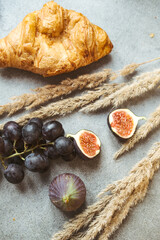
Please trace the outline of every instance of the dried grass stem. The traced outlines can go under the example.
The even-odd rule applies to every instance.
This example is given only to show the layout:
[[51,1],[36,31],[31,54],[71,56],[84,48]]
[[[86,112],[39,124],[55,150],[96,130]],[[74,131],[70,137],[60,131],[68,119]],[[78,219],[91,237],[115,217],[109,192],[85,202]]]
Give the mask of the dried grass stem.
[[97,111],[97,110],[105,108],[110,106],[117,107],[121,105],[129,100],[142,96],[147,93],[151,91],[157,87],[160,82],[160,69],[159,69],[152,72],[144,73],[139,76],[136,77],[134,81],[130,84],[128,84],[118,90],[112,94],[107,97],[105,97],[81,109],[81,111],[86,113],[91,112]]
[[45,103],[50,100],[59,97],[66,95],[68,95],[74,91],[79,90],[85,89],[89,89],[97,87],[102,83],[106,81],[108,76],[110,75],[111,71],[110,69],[106,69],[102,71],[97,73],[91,74],[87,74],[80,76],[79,77],[75,79],[71,79],[69,78],[63,81],[62,81],[60,85],[48,85],[32,90],[35,92],[33,93],[29,93],[19,96],[11,98],[15,101],[1,106],[0,109],[0,115],[3,115],[4,113],[8,113],[8,115],[12,115],[16,113],[18,111],[24,109],[22,108],[30,109],[38,106]]

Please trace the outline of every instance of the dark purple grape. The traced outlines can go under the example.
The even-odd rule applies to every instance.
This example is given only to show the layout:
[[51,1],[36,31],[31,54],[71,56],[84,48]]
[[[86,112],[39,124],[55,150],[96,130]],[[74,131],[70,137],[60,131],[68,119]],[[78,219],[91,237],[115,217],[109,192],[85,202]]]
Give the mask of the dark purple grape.
[[22,132],[23,140],[28,144],[32,144],[39,140],[39,139],[41,135],[41,128],[39,128],[39,127],[36,123],[32,122],[27,124],[22,128]]
[[70,154],[74,151],[75,147],[74,149],[74,144],[72,140],[70,138],[64,137],[60,137],[56,139],[55,143],[55,147],[57,151],[60,155],[66,155]]
[[9,164],[7,168],[4,172],[4,174],[5,178],[9,181],[8,182],[15,184],[19,184],[18,183],[22,182],[22,181],[24,178],[24,172],[22,166],[21,166],[18,164],[12,163],[14,164]]
[[24,150],[24,142],[22,138],[18,140],[17,139],[15,146],[16,150],[19,152],[23,152]]
[[62,159],[65,161],[71,161],[76,158],[76,151],[73,151],[72,153],[65,155],[61,155]]
[[7,138],[4,137],[3,140],[4,145],[4,149],[3,154],[6,156],[8,156],[12,153],[13,149],[13,145],[11,141]]
[[13,121],[11,121],[7,122],[4,126],[3,131],[4,136],[5,136],[10,140],[12,141],[17,140],[21,138],[21,128],[17,123]]
[[64,173],[54,178],[49,187],[49,196],[52,203],[57,207],[64,211],[74,211],[78,209],[84,202],[86,197],[86,189],[84,184],[82,180],[77,176],[73,174],[68,173]]
[[55,145],[49,145],[49,147],[48,145],[44,151],[44,154],[51,159],[54,159],[59,157],[59,155],[55,147]]
[[61,123],[57,121],[50,121],[46,123],[45,123],[42,128],[42,134],[45,139],[51,141],[53,141],[59,137],[64,135],[64,130]]
[[41,119],[37,117],[38,118],[31,118],[28,123],[34,122],[35,123],[40,127],[38,128],[42,128],[43,124],[42,120]]
[[0,154],[3,154],[4,152],[4,141],[2,137],[0,137]]
[[14,163],[19,165],[23,165],[24,163],[24,161],[18,156],[15,157],[7,159],[7,163],[8,165]]
[[48,157],[44,155],[42,151],[38,151],[38,150],[33,153],[30,153],[25,159],[25,167],[29,170],[33,172],[43,172],[47,170],[48,170],[49,166],[49,161]]

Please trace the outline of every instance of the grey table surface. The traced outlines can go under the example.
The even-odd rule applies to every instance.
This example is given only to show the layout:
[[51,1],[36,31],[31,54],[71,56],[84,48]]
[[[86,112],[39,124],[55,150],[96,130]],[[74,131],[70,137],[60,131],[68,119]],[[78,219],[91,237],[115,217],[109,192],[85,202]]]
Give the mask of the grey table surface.
[[[125,155],[118,161],[113,161],[113,155],[119,148],[121,144],[118,141],[110,132],[106,123],[106,120],[109,108],[100,113],[91,114],[87,115],[77,112],[62,118],[57,119],[62,122],[67,133],[75,133],[81,129],[89,129],[97,133],[101,140],[102,144],[102,151],[100,157],[93,161],[84,162],[79,158],[75,161],[67,163],[59,159],[53,162],[49,171],[41,175],[26,171],[25,179],[23,183],[17,186],[10,184],[4,179],[2,171],[0,171],[0,240],[47,240],[51,238],[52,234],[61,229],[63,223],[71,217],[71,214],[64,214],[53,206],[48,197],[48,187],[51,181],[56,175],[66,172],[71,172],[76,174],[82,178],[86,185],[87,191],[86,206],[95,202],[97,193],[108,184],[116,180],[123,178],[138,161],[145,156],[148,150],[154,142],[159,141],[160,129],[151,134],[147,139],[136,146],[133,151]],[[81,74],[99,71],[104,68],[120,69],[127,64],[134,62],[138,63],[159,56],[160,48],[160,1],[156,0],[133,0],[83,0],[79,1],[71,0],[56,1],[64,7],[75,10],[82,13],[88,17],[90,21],[106,30],[114,45],[114,49],[110,55],[91,65],[80,69],[74,72],[46,79],[35,74],[15,69],[0,69],[0,105],[8,102],[10,97],[24,93],[30,92],[30,89],[60,80],[70,77],[75,77]],[[160,178],[160,172],[158,172],[151,183],[145,200],[133,209],[121,226],[111,237],[112,240],[160,240],[160,190],[159,186]],[[34,10],[40,9],[46,0],[0,0],[0,38],[6,36],[23,18],[28,13]],[[153,93],[138,100],[133,101],[123,106],[129,108],[138,115],[143,115],[147,116],[158,106],[160,98],[159,91]],[[136,72],[139,74],[159,67],[159,61],[142,67]],[[149,33],[154,33],[156,37],[150,38]],[[126,78],[118,80],[128,81],[132,78]],[[2,123],[8,119],[1,119]],[[16,115],[10,119],[16,119]]]

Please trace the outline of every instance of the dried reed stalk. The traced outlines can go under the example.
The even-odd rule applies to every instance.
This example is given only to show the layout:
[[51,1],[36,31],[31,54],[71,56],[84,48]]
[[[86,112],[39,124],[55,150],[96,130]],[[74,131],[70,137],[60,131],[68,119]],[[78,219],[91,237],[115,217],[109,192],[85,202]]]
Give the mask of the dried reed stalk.
[[139,76],[136,77],[134,81],[130,84],[128,84],[123,87],[117,91],[110,95],[91,104],[79,110],[86,113],[95,111],[111,106],[117,107],[126,102],[129,100],[130,100],[143,95],[151,91],[157,87],[160,82],[160,69],[156,70],[155,70],[152,72],[144,73]]
[[111,236],[113,232],[115,232],[126,217],[127,217],[128,213],[133,206],[137,205],[139,201],[143,201],[144,198],[147,192],[147,187],[149,186],[145,183],[143,184],[142,182],[141,186],[137,187],[137,188],[127,200],[121,209],[116,211],[115,215],[110,223],[107,227],[104,227],[104,229],[102,233],[98,239],[98,240],[102,240],[106,239],[106,240]]
[[150,116],[147,120],[136,132],[133,136],[134,137],[130,138],[126,143],[125,142],[122,146],[116,153],[114,156],[115,160],[116,159],[126,152],[133,148],[139,141],[146,138],[152,131],[160,126],[160,105]]
[[106,69],[102,71],[97,73],[91,74],[87,74],[80,76],[79,77],[75,79],[71,79],[69,78],[63,81],[62,81],[60,85],[47,85],[43,87],[32,90],[35,92],[33,93],[29,93],[19,96],[12,98],[16,101],[1,106],[0,111],[0,115],[7,113],[10,115],[12,115],[18,111],[24,109],[22,108],[30,109],[34,107],[38,106],[52,99],[54,99],[61,96],[68,95],[74,91],[79,90],[85,89],[89,89],[97,87],[102,83],[106,81],[107,77],[110,75],[111,71],[110,69]]
[[92,205],[88,207],[88,208],[78,215],[65,224],[64,223],[63,230],[55,234],[52,240],[65,240],[70,239],[70,237],[74,235],[77,232],[83,227],[87,227],[88,225],[96,215],[97,214],[104,208],[111,198],[111,196],[104,196],[104,197]]
[[[82,213],[78,215],[65,225],[65,228],[60,232],[53,236],[52,240],[92,240],[96,239],[103,240],[103,239],[107,240],[111,235],[119,226],[126,217],[130,209],[134,206],[139,202],[143,200],[147,192],[149,181],[153,178],[155,171],[159,170],[160,164],[160,143],[156,143],[153,147],[148,153],[147,157],[143,158],[140,162],[136,164],[127,177],[110,185],[99,194],[102,195],[109,190],[111,191],[110,200],[106,199],[106,204],[104,204],[103,208],[99,208],[100,211],[95,214],[90,223],[87,227],[83,227],[82,221],[79,222],[82,223],[80,228],[76,229],[78,222],[82,218],[78,218],[84,214]],[[88,207],[85,212],[92,209],[93,205]],[[99,203],[102,199],[97,202],[98,207]],[[104,196],[103,199],[105,202]],[[77,225],[73,225],[76,223]],[[84,232],[81,231],[84,230]]]
[[[69,98],[58,101],[47,105],[48,106],[42,107],[38,110],[25,115],[15,121],[21,125],[24,125],[29,119],[34,117],[38,117],[42,119],[46,119],[54,116],[61,115],[65,115],[72,112],[77,109],[86,105],[94,101],[104,95],[108,95],[116,91],[121,87],[124,86],[124,83],[118,84],[114,83],[116,84],[105,84],[95,89],[95,91],[89,91],[85,94],[80,96],[74,97]],[[1,130],[3,128],[3,124],[1,124],[0,127]]]
[[132,73],[140,66],[147,63],[160,59],[159,57],[142,63],[136,64],[138,63],[133,63],[126,66],[122,69],[116,72],[111,72],[111,70],[110,69],[106,69],[100,72],[92,74],[87,74],[80,76],[79,77],[75,79],[71,79],[69,78],[63,81],[62,81],[60,85],[47,85],[43,87],[35,89],[33,89],[34,93],[29,93],[19,96],[11,98],[15,101],[0,106],[0,116],[6,113],[7,115],[7,112],[9,116],[14,114],[20,110],[25,109],[23,108],[29,109],[33,108],[45,103],[50,100],[62,96],[70,94],[72,92],[77,90],[88,89],[94,88],[98,86],[102,83],[105,82],[107,77],[110,76],[110,79],[113,80],[117,78],[119,75],[124,76],[128,75]]
[[135,70],[139,67],[145,64],[155,61],[160,59],[160,57],[152,59],[151,60],[140,63],[136,64],[138,63],[132,63],[128,65],[127,65],[122,69],[116,72],[113,72],[111,75],[110,80],[115,80],[117,77],[122,76],[126,76],[131,74],[134,73]]

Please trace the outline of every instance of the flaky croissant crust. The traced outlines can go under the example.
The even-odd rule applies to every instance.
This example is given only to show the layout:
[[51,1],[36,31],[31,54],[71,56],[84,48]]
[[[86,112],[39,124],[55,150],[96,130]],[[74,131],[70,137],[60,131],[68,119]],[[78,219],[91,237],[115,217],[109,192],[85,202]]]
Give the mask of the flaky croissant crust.
[[42,9],[29,14],[22,21],[8,36],[0,40],[0,67],[13,67],[26,70],[46,76],[51,76],[66,72],[72,71],[78,68],[89,64],[97,60],[110,53],[113,47],[113,46],[106,32],[99,27],[89,22],[89,20],[83,15],[72,10],[65,9],[53,1],[52,1],[45,4]]

